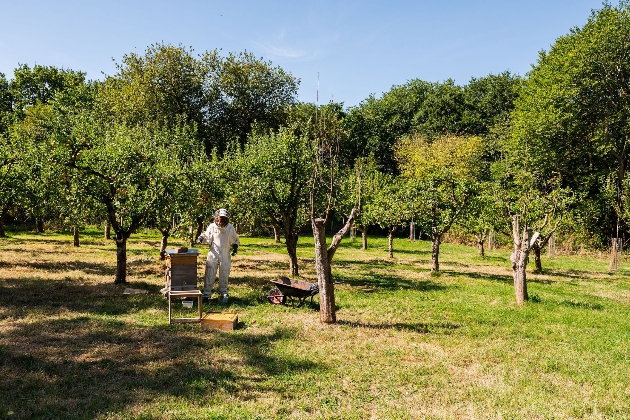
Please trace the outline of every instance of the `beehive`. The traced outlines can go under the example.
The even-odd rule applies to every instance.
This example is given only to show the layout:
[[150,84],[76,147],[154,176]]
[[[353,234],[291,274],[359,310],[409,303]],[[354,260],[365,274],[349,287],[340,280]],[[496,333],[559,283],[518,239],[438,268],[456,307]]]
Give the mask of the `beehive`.
[[189,249],[185,252],[176,252],[176,250],[168,250],[166,251],[168,258],[167,262],[170,279],[166,279],[168,284],[170,281],[170,290],[188,290],[197,288],[197,258],[199,254],[199,251],[195,249]]

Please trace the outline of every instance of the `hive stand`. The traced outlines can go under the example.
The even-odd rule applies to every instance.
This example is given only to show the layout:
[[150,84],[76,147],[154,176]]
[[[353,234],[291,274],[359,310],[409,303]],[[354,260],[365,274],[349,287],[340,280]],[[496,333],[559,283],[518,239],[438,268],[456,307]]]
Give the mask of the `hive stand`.
[[[199,251],[195,249],[190,249],[185,252],[178,252],[175,250],[166,250],[168,267],[165,274],[166,290],[166,295],[168,302],[168,318],[170,324],[177,323],[200,323],[202,318],[202,292],[197,289],[197,258]],[[198,318],[172,318],[172,298],[181,298],[188,297],[197,298],[198,304]]]

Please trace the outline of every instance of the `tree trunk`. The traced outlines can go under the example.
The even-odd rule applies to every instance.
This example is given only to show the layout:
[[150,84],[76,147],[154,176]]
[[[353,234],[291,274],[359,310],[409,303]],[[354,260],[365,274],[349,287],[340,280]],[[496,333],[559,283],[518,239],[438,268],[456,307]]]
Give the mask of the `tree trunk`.
[[36,228],[36,232],[39,233],[44,233],[44,222],[42,218],[40,217],[36,217],[35,220]]
[[336,323],[336,317],[335,307],[334,284],[331,269],[331,264],[336,251],[345,235],[352,226],[358,210],[354,207],[349,216],[347,221],[337,233],[333,235],[332,241],[330,246],[326,249],[325,219],[311,217],[315,247],[315,265],[317,274],[320,299],[320,321],[327,324]]
[[114,284],[119,284],[127,282],[127,238],[122,234],[116,234],[116,280],[114,280]]
[[297,252],[298,235],[292,232],[288,233],[285,233],[285,240],[287,252],[289,256],[290,274],[293,278],[299,276]]
[[271,227],[273,228],[274,242],[278,244],[281,243],[279,231],[275,226]]
[[111,239],[111,225],[108,219],[105,223],[104,232],[104,238],[108,240]]
[[196,220],[197,224],[196,228],[196,232],[194,236],[193,241],[195,241],[201,234],[205,229],[204,222],[203,218],[197,218]]
[[160,245],[160,260],[165,260],[166,258],[166,248],[168,244],[168,240],[170,235],[170,226],[165,229],[160,229],[160,231],[162,235]]
[[[190,247],[194,247],[196,243],[196,240],[201,234],[205,229],[204,223],[204,219],[201,217],[197,217],[195,220],[195,226],[189,226],[189,239],[188,237]],[[193,236],[193,227],[195,229],[195,233]]]
[[0,211],[0,238],[5,238],[6,236],[4,220],[7,211],[5,210],[7,209],[2,209],[2,211]]
[[78,226],[75,225],[73,228],[73,243],[74,247],[80,247],[79,229]]
[[362,244],[362,250],[367,250],[368,248],[368,241],[367,237],[368,231],[368,227],[360,227],[357,229],[361,232]]
[[395,229],[392,230],[391,229],[388,235],[388,256],[389,258],[393,258],[393,236],[395,232]]
[[312,220],[312,224],[315,244],[315,262],[318,281],[320,306],[320,322],[328,324],[335,323],[336,321],[334,286],[331,271],[331,262],[328,257],[326,242],[325,227],[325,219],[318,218]]
[[484,244],[484,237],[479,235],[475,235],[476,241],[477,239],[478,255],[482,257],[485,255]]
[[517,260],[517,263],[513,262],[513,272],[514,284],[516,300],[518,305],[522,306],[527,299],[526,286],[526,273],[525,264]]
[[534,243],[531,247],[534,253],[535,269],[536,272],[542,272],[541,255],[541,248],[538,243]]
[[439,249],[441,242],[441,234],[438,234],[434,228],[434,232],[432,236],[432,263],[431,272],[435,272],[439,271]]
[[526,227],[523,230],[522,237],[520,230],[520,215],[514,215],[512,224],[513,226],[513,235],[514,251],[510,257],[512,264],[514,284],[515,293],[517,304],[522,306],[528,298],[526,275],[526,267],[530,250],[530,241],[532,230]]

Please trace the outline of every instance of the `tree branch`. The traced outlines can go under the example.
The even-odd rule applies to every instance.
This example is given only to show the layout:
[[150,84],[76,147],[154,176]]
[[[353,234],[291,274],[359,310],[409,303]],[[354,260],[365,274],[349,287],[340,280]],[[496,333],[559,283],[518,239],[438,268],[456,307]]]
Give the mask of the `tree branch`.
[[327,251],[328,255],[329,261],[331,261],[341,241],[345,235],[351,227],[359,211],[355,208],[353,208],[346,223],[333,237],[332,242]]

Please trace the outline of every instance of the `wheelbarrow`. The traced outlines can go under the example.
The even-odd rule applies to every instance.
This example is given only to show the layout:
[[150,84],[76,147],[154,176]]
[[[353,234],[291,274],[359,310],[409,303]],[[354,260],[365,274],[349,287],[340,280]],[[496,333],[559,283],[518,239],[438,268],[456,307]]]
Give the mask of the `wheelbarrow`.
[[286,277],[279,277],[278,279],[270,281],[276,286],[269,291],[267,298],[271,304],[286,304],[287,297],[290,298],[292,306],[294,306],[293,298],[297,298],[299,303],[298,307],[303,306],[307,298],[311,297],[311,305],[314,297],[319,291],[317,284],[288,278]]

